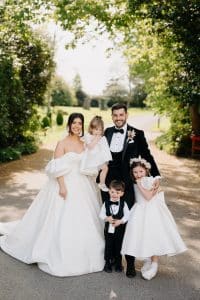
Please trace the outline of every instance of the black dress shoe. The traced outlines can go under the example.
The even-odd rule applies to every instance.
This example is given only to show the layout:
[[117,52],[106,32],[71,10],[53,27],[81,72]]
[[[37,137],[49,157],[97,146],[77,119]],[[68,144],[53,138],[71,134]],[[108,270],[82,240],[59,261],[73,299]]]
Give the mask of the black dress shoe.
[[121,265],[116,265],[115,267],[115,271],[119,273],[122,272],[123,269]]
[[110,263],[108,262],[106,262],[103,270],[108,273],[112,273],[112,267]]
[[131,268],[133,269],[127,269],[126,273],[126,277],[130,278],[134,278],[136,276],[136,272],[135,268]]

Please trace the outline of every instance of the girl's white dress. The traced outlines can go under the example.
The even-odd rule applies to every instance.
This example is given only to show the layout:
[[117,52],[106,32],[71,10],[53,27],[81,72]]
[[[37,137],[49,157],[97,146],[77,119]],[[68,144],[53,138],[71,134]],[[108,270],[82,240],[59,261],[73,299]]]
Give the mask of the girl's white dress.
[[[69,152],[60,158],[54,159],[49,162],[46,168],[49,179],[29,208],[22,219],[18,222],[0,223],[0,233],[5,235],[0,237],[0,247],[8,254],[28,264],[37,263],[40,269],[50,274],[57,276],[68,276],[79,275],[93,272],[102,271],[104,264],[104,248],[103,225],[99,219],[100,205],[97,192],[93,182],[90,178],[80,173],[80,163],[84,153]],[[64,176],[67,189],[67,197],[64,201],[59,195],[59,187],[56,177]]]
[[104,163],[108,163],[112,158],[108,143],[104,135],[94,147],[93,149],[88,149],[86,144],[90,144],[93,138],[93,136],[89,133],[84,136],[84,140],[86,147],[81,164],[80,171],[81,169],[81,173],[87,175],[92,176],[96,176],[98,173],[101,167]]
[[[165,202],[164,196],[164,192],[158,192],[149,202],[145,199],[139,190],[136,184],[134,185],[136,202],[132,208],[130,214],[124,237],[121,253],[137,257],[139,259],[143,259],[148,258],[154,255],[160,256],[165,255],[171,256],[183,252],[187,249],[179,234],[175,221]],[[147,189],[151,189],[155,178],[151,177],[144,177],[141,181],[142,186]]]

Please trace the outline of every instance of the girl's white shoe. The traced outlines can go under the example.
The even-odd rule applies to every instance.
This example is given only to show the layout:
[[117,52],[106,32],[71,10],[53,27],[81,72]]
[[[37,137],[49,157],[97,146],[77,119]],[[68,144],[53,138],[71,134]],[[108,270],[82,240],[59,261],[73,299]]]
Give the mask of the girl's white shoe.
[[158,263],[156,262],[152,262],[151,265],[151,267],[146,271],[142,273],[142,277],[147,280],[150,280],[156,276],[158,269]]
[[152,261],[151,262],[151,258],[147,258],[146,260],[145,258],[143,265],[141,269],[141,273],[143,274],[145,272],[149,269],[150,269]]

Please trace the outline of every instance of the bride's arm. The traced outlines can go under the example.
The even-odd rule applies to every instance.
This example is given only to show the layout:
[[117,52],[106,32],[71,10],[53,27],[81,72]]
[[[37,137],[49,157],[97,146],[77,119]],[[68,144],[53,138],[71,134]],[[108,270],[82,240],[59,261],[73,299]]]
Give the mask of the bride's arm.
[[[65,185],[64,178],[65,177],[61,176],[56,178],[58,182],[59,186],[59,194],[65,201],[67,194],[67,189]],[[64,154],[64,148],[62,142],[59,142],[56,147],[54,155],[54,158],[58,158],[63,156]]]

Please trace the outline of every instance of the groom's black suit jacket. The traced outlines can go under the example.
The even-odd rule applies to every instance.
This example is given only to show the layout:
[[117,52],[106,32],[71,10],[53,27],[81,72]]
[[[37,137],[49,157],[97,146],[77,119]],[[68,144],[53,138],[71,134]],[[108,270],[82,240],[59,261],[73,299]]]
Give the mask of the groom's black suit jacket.
[[[132,158],[139,157],[143,158],[148,161],[151,165],[151,175],[154,176],[160,175],[159,171],[153,157],[150,152],[143,130],[139,130],[127,124],[127,130],[123,148],[122,152],[117,156],[112,152],[113,160],[109,162],[109,169],[106,180],[107,186],[113,179],[123,180],[126,186],[124,198],[130,209],[134,203],[134,199],[133,182],[130,176],[130,159]],[[106,129],[104,134],[108,142],[109,146],[111,142],[115,127],[115,126]],[[132,142],[128,140],[128,131],[132,131],[134,129],[135,135],[132,140]],[[103,200],[107,199],[106,193],[102,193]]]

